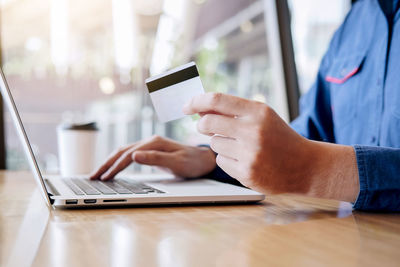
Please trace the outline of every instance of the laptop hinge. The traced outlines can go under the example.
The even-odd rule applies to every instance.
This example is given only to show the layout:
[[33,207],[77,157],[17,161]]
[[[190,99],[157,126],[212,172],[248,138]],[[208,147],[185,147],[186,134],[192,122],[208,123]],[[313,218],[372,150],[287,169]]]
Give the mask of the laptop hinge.
[[51,182],[47,179],[43,179],[45,183],[48,196],[49,196],[50,202],[52,204],[54,203],[54,199],[52,199],[52,196],[57,195],[59,195],[58,191],[55,188]]
[[53,205],[55,201],[56,200],[52,199],[53,194],[49,193],[47,193],[49,197],[51,205],[52,203]]

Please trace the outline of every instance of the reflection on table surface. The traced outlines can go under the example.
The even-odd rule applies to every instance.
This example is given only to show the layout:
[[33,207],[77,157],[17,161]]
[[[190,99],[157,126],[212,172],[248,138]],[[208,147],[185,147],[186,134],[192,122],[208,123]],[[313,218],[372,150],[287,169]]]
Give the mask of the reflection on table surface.
[[341,202],[284,195],[269,197],[259,205],[185,206],[93,209],[68,210],[49,210],[41,198],[31,175],[24,172],[1,172],[0,177],[0,215],[0,266],[8,266],[178,266],[310,266],[314,265],[335,266],[377,266],[398,266],[400,259],[398,251],[400,244],[400,218],[394,214],[377,214],[352,212],[350,204]]

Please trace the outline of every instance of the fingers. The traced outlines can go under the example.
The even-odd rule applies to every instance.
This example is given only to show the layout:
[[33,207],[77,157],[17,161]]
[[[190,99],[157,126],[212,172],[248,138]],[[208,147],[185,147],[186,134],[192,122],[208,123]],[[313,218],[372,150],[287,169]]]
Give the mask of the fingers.
[[155,150],[171,152],[175,151],[181,148],[183,146],[177,142],[167,138],[162,137],[155,135],[150,138],[150,139],[146,141],[141,143],[137,148],[137,149],[146,150]]
[[120,172],[127,167],[133,162],[132,158],[132,154],[134,150],[134,148],[133,148],[124,152],[114,163],[105,173],[100,176],[100,179],[104,181],[109,180],[113,178]]
[[101,165],[99,169],[92,174],[90,175],[90,179],[99,179],[101,175],[105,173],[123,154],[128,150],[134,146],[135,145],[130,145],[125,147],[124,147],[113,153],[106,161],[103,165]]
[[210,142],[210,146],[212,150],[220,155],[231,158],[232,159],[239,160],[240,155],[243,151],[240,147],[240,146],[237,140],[230,138],[218,136],[213,136]]
[[225,136],[235,138],[239,136],[241,131],[241,124],[238,120],[234,118],[221,115],[210,114],[206,114],[198,121],[197,128],[200,133],[207,135],[212,135],[216,134]]
[[193,97],[191,101],[184,106],[183,111],[184,113],[189,115],[197,113],[216,113],[221,114],[232,117],[236,116],[247,115],[251,110],[251,101],[238,97],[230,95],[219,93],[207,93]]
[[107,180],[111,179],[120,172],[127,167],[133,162],[132,155],[135,151],[140,150],[156,150],[161,151],[172,152],[178,150],[182,145],[176,142],[169,139],[163,138],[158,136],[154,136],[146,141],[141,142],[127,147],[126,149],[122,149],[109,158],[106,163],[102,165],[98,171],[93,175],[92,174],[91,179],[96,179]]
[[152,150],[150,151],[137,151],[133,153],[132,158],[134,161],[140,164],[155,166],[166,168],[171,169],[169,168],[173,167],[175,160],[176,162],[176,157],[174,153]]

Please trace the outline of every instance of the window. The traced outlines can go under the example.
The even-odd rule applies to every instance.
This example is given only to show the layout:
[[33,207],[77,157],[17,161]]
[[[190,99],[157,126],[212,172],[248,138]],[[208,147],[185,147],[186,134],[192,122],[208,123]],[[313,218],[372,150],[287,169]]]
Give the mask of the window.
[[311,86],[316,76],[320,62],[327,48],[335,30],[339,27],[350,8],[351,4],[351,0],[328,1],[330,0],[305,0],[301,1],[289,0],[292,17],[292,32],[297,70],[299,78],[299,84],[301,93],[305,93]]
[[[191,144],[208,142],[208,138],[197,133],[194,118],[186,118],[165,124],[159,123],[152,108],[144,82],[147,77],[192,60],[196,60],[205,90],[224,92],[268,103],[276,109],[283,117],[287,116],[287,107],[284,90],[275,85],[275,71],[269,44],[270,37],[264,15],[267,8],[263,0],[149,0],[145,1],[133,0],[10,0],[1,2],[1,11],[3,68],[40,165],[47,172],[58,172],[58,163],[56,127],[63,122],[96,121],[100,129],[97,159],[98,164],[113,150],[120,146],[158,134]],[[8,169],[24,169],[28,167],[10,118],[6,116],[7,153]],[[133,170],[143,167],[132,165]]]

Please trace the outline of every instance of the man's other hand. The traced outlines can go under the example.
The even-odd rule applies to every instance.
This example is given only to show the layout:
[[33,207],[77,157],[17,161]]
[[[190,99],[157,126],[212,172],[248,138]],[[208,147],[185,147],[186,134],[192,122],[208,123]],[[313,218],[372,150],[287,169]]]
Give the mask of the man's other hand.
[[158,136],[154,136],[148,140],[138,142],[119,149],[114,153],[91,175],[90,179],[95,179],[108,180],[113,178],[120,172],[134,162],[142,164],[160,167],[168,170],[178,176],[185,177],[198,177],[206,174],[212,171],[216,167],[215,155],[208,147],[197,147],[184,145],[169,139]]
[[249,187],[264,193],[297,193],[320,197],[332,198],[349,201],[354,201],[358,191],[358,174],[354,151],[352,147],[311,141],[301,136],[293,130],[266,104],[220,93],[207,93],[193,98],[184,108],[183,112],[187,114],[199,113],[202,117],[197,124],[198,132],[211,136],[211,147],[217,154],[216,163],[227,173]]

